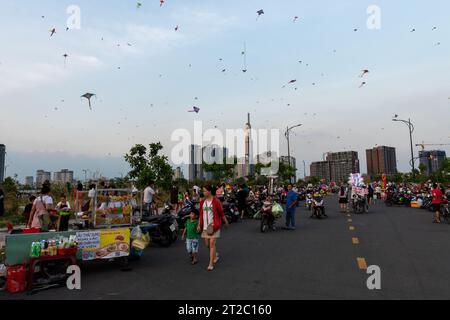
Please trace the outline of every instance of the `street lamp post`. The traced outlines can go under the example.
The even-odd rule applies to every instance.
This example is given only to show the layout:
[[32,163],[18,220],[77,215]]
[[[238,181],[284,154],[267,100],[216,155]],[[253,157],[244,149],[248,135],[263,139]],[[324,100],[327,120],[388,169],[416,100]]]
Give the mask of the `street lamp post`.
[[411,163],[413,179],[415,176],[415,166],[414,155],[413,146],[412,135],[415,129],[414,125],[411,123],[411,119],[405,120],[395,118],[391,120],[397,122],[401,122],[407,125],[409,130],[410,142],[411,159]]
[[305,160],[303,160],[303,164],[304,174],[304,179],[306,179],[306,164]]
[[[294,129],[295,128],[302,126],[302,124],[299,124],[291,127],[287,127],[287,129],[285,135],[287,140],[288,152],[288,162],[289,166],[291,166],[291,162],[290,147],[290,131]],[[292,182],[292,175],[289,180]]]

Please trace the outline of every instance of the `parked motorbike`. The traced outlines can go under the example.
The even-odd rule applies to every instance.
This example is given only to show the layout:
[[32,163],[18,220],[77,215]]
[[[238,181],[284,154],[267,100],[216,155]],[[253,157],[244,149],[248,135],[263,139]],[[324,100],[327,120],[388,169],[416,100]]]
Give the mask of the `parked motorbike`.
[[162,213],[163,215],[167,214],[171,214],[173,210],[173,206],[168,202],[166,203],[165,203]]
[[446,198],[445,196],[441,205],[441,217],[446,223],[450,224],[450,209],[447,196]]
[[196,202],[190,201],[185,204],[177,214],[176,217],[177,222],[180,230],[183,230],[185,227],[186,220],[189,219],[189,215],[192,210],[193,209],[197,207],[198,202]]
[[365,197],[359,194],[354,194],[353,197],[352,201],[353,209],[354,214],[360,214],[367,213],[368,211],[368,206]]
[[385,202],[386,206],[390,207],[394,205],[406,206],[410,206],[411,202],[411,199],[409,194],[401,192],[388,192],[387,195]]
[[175,217],[171,214],[164,214],[162,215],[152,216],[144,219],[148,224],[141,225],[141,228],[144,233],[148,232],[151,238],[152,242],[156,243],[163,247],[167,247],[174,243],[178,238],[179,229],[177,221]]
[[259,200],[255,200],[248,203],[248,212],[250,216],[253,216],[260,211],[262,207],[262,204]]
[[240,213],[237,206],[235,202],[230,202],[230,200],[226,200],[223,204],[223,207],[224,213],[229,223],[231,223],[239,221],[240,217]]

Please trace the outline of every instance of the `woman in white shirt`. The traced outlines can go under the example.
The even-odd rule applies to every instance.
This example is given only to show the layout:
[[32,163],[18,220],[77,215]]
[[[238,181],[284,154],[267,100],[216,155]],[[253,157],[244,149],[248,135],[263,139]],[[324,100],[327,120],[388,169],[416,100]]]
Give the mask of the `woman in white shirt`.
[[44,184],[41,190],[41,195],[34,201],[29,220],[27,225],[31,228],[39,228],[43,231],[48,231],[48,229],[50,222],[49,210],[53,210],[53,198],[49,195],[51,190],[49,184]]

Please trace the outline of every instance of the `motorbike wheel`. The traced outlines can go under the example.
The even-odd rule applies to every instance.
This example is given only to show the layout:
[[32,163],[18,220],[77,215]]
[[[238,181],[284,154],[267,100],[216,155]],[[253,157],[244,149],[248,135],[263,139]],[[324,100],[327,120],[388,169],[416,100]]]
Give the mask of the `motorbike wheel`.
[[267,218],[264,218],[264,216],[261,220],[261,227],[260,229],[262,233],[264,233],[268,231],[269,227],[267,222]]
[[314,210],[314,214],[316,217],[316,218],[320,220],[321,218],[322,220],[321,210],[319,208],[315,208]]
[[152,241],[158,244],[162,247],[169,247],[173,243],[172,238],[172,234],[169,233],[165,231],[163,232],[161,232],[160,236],[157,238],[152,239]]
[[450,213],[449,211],[445,211],[443,215],[442,216],[446,223],[449,224],[450,224]]

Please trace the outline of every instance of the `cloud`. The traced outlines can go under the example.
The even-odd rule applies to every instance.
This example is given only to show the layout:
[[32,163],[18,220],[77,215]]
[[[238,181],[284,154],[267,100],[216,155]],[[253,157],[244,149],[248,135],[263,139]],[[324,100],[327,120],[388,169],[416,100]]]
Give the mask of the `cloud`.
[[9,61],[1,65],[0,71],[2,75],[0,78],[0,96],[5,96],[18,91],[24,91],[48,84],[63,80],[68,78],[75,74],[73,70],[69,68],[73,65],[79,67],[77,72],[82,72],[84,71],[83,67],[87,68],[98,67],[102,65],[101,61],[97,57],[74,54],[69,56],[67,62],[67,68],[64,65],[62,56],[60,64],[53,64],[41,62],[36,62],[20,63],[16,61]]
[[47,83],[54,81],[55,78],[59,79],[64,77],[64,72],[63,68],[45,63],[34,63],[30,64],[25,64],[21,65],[15,64],[5,64],[2,68],[2,77],[0,77],[0,96],[11,93],[12,91],[25,90]]
[[70,61],[71,61],[79,65],[89,67],[98,67],[102,65],[102,63],[97,57],[93,56],[78,55],[74,55],[74,56],[69,57]]

